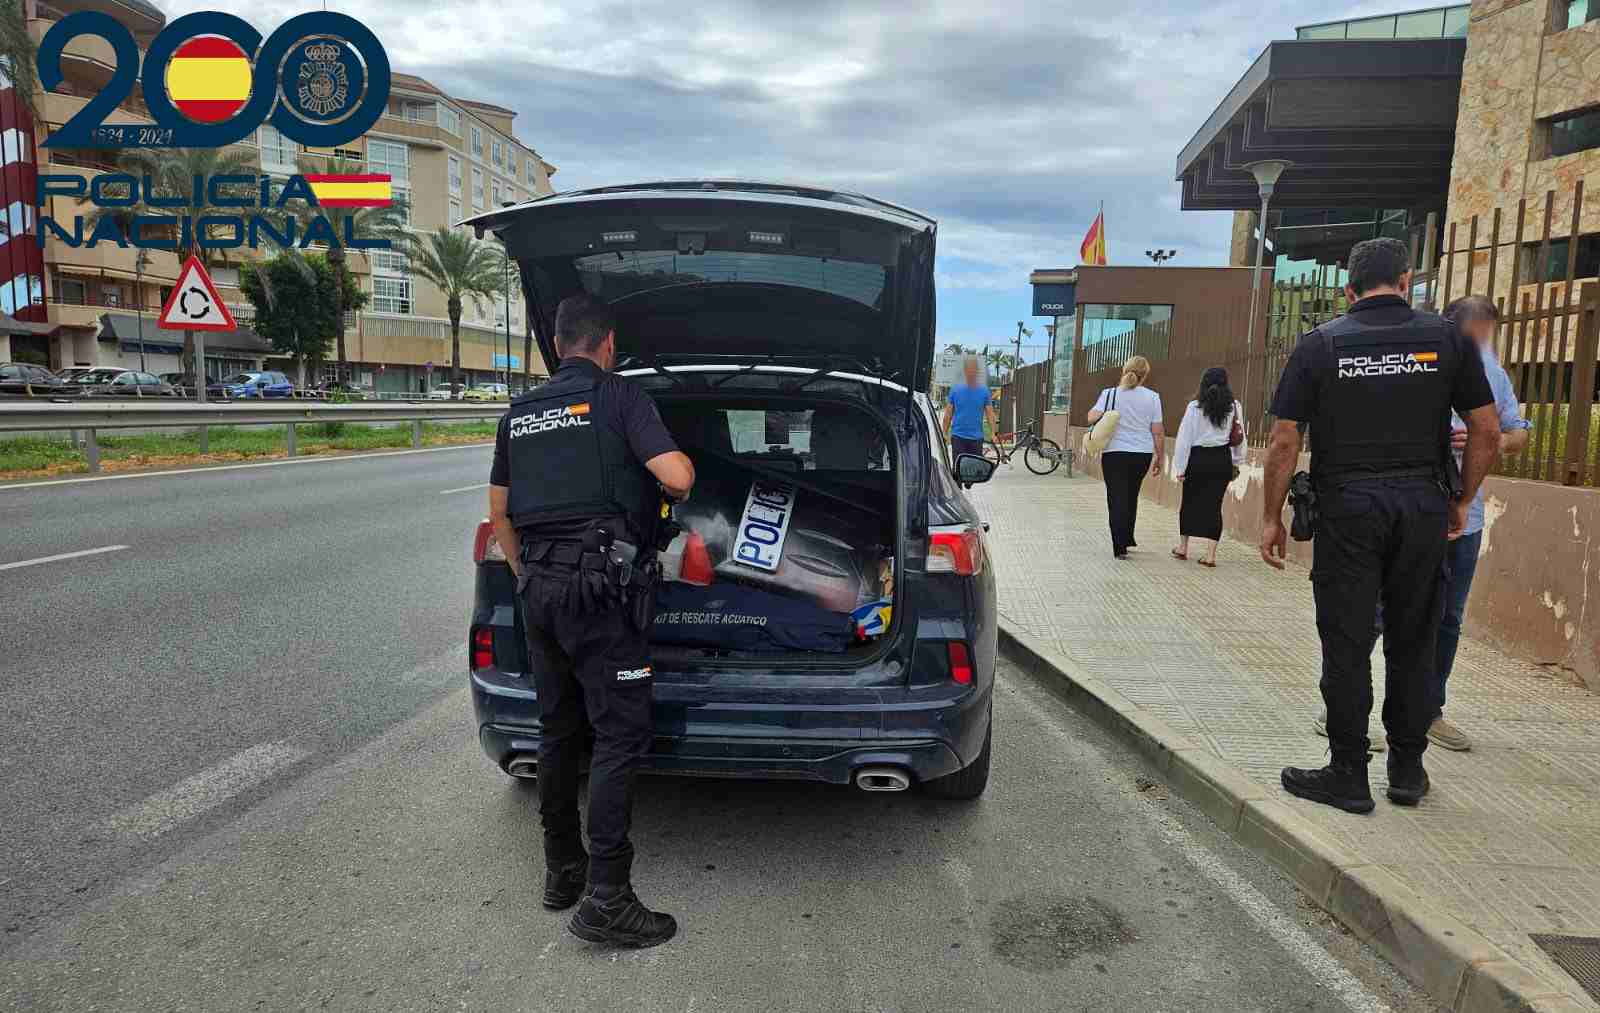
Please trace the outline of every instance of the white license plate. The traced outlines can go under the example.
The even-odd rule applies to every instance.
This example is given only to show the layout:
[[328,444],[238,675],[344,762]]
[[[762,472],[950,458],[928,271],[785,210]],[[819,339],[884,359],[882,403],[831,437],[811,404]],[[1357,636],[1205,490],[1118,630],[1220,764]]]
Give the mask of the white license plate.
[[753,482],[734,542],[733,557],[736,562],[770,572],[776,571],[781,561],[783,547],[795,503],[796,487],[785,483],[762,480]]

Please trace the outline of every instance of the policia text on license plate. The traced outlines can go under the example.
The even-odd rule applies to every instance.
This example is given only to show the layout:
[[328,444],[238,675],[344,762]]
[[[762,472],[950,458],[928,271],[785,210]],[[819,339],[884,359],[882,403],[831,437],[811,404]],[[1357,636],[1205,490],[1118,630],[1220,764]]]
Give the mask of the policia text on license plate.
[[778,569],[794,506],[796,490],[794,486],[783,483],[757,480],[752,485],[736,535],[733,555],[735,560],[746,565],[772,572]]

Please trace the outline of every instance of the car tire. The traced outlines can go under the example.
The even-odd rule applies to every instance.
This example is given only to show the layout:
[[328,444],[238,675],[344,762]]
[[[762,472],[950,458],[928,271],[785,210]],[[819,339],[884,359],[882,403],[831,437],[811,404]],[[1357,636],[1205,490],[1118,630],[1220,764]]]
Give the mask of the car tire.
[[990,727],[986,732],[985,741],[979,753],[972,763],[954,773],[924,782],[922,786],[924,791],[932,797],[949,800],[971,800],[980,797],[984,792],[988,783],[991,764],[992,720],[991,714]]

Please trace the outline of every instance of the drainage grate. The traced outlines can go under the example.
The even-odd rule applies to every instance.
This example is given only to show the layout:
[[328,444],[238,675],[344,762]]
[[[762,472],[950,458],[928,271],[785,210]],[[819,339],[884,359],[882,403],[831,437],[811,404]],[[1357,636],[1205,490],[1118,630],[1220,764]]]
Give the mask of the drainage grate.
[[1534,934],[1529,937],[1560,967],[1577,981],[1589,996],[1600,1001],[1600,937]]

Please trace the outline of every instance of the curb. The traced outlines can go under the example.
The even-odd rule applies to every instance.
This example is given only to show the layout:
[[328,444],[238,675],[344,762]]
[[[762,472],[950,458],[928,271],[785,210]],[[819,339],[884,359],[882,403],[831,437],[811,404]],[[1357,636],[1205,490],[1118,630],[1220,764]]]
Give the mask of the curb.
[[1195,744],[1069,659],[1002,619],[999,624],[999,651],[1060,697],[1138,749],[1164,777],[1168,786],[1202,811],[1244,846],[1285,872],[1303,892],[1453,1013],[1578,1013],[1596,1008],[1533,973],[1476,931],[1431,906],[1389,872],[1329,838],[1274,790],[1255,782],[1209,750]]

